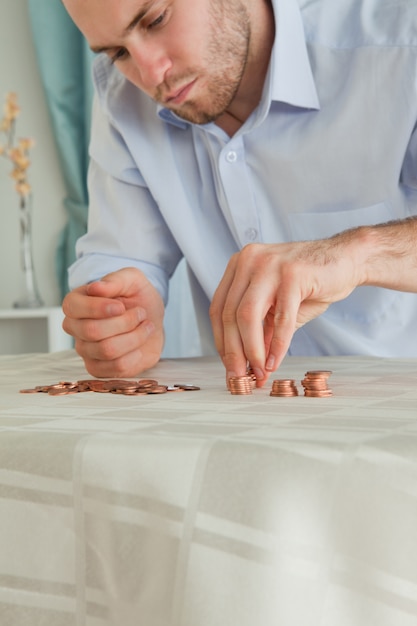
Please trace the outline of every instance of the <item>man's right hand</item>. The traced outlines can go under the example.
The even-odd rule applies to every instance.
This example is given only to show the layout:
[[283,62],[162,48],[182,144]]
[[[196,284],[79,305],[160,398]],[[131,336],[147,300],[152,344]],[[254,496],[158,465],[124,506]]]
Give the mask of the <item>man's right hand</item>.
[[75,350],[83,358],[87,371],[92,375],[98,377],[133,377],[156,364],[161,356],[164,340],[163,320],[164,314],[164,306],[161,296],[141,271],[135,268],[126,268],[104,276],[101,280],[76,288],[65,297],[63,303],[64,320],[63,329],[75,338]]

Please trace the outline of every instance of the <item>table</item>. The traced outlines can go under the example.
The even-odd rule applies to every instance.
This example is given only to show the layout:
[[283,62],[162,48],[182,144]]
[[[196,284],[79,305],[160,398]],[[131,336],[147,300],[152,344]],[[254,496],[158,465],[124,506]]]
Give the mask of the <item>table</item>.
[[216,358],[163,361],[146,374],[170,384],[190,382],[201,386],[201,391],[134,397],[89,393],[59,397],[19,394],[20,388],[88,377],[78,356],[72,351],[0,357],[0,622],[1,626],[314,626],[416,626],[417,618],[417,360],[348,357],[287,359],[275,377],[293,377],[299,382],[308,369],[331,369],[332,398],[270,398],[269,387],[247,396],[233,396],[225,389],[223,368]]

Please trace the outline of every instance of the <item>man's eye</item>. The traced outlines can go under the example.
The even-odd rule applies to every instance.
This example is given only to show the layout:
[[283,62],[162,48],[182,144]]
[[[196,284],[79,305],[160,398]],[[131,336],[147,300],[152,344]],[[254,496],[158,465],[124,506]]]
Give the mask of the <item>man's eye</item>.
[[110,60],[112,64],[113,64],[118,61],[123,60],[127,58],[128,54],[127,50],[124,48],[119,48],[114,54],[110,54]]
[[152,29],[162,24],[165,18],[167,11],[165,11],[160,15],[158,16],[156,20],[155,20],[149,24],[148,29]]

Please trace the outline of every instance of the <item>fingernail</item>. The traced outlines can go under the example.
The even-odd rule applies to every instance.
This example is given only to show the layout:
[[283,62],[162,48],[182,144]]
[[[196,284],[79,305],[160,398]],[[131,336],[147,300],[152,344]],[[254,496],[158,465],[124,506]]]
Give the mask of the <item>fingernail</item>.
[[137,317],[139,322],[141,322],[145,320],[146,318],[146,311],[142,308],[138,308],[137,311]]
[[144,323],[145,330],[146,330],[148,335],[149,335],[154,332],[155,328],[155,325],[150,321],[146,321],[148,322]]
[[254,374],[257,380],[262,380],[264,377],[264,373],[261,369],[257,368],[254,368],[253,370],[253,374]]
[[266,364],[266,370],[270,371],[274,371],[275,369],[275,357],[271,355],[269,355]]
[[123,305],[120,304],[122,303],[115,303],[117,302],[110,304],[106,306],[106,312],[109,317],[117,316],[121,315],[124,311]]

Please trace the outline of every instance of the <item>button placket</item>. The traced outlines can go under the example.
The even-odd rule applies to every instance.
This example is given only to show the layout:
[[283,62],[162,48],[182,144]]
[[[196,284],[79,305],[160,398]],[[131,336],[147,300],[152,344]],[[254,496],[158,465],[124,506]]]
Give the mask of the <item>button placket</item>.
[[229,212],[239,244],[242,247],[247,244],[259,241],[259,232],[258,214],[254,199],[254,195],[250,183],[250,178],[247,166],[245,160],[245,154],[243,141],[241,137],[233,140],[233,148],[229,145],[225,147],[220,155],[219,171],[224,193],[224,197],[227,203]]

